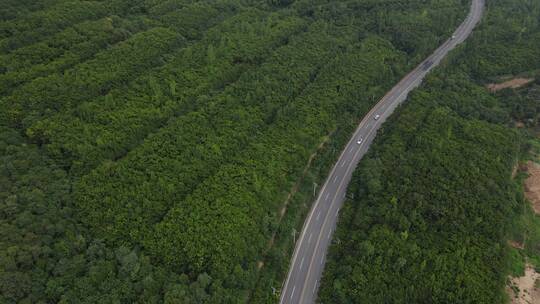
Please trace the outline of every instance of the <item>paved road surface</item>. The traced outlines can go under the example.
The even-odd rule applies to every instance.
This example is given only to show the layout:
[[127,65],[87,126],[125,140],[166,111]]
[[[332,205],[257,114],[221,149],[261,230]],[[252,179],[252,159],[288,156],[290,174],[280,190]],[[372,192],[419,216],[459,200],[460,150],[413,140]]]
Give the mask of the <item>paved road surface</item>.
[[[340,208],[344,200],[348,183],[357,164],[366,152],[375,136],[377,130],[400,103],[404,101],[411,90],[418,86],[429,71],[439,64],[449,51],[465,40],[482,17],[485,0],[472,0],[471,9],[467,18],[454,33],[455,38],[447,41],[422,63],[405,77],[377,103],[361,122],[343,151],[321,190],[306,220],[295,249],[286,281],[282,289],[280,303],[285,304],[315,303],[319,281],[324,267],[327,248],[330,244]],[[357,142],[361,137],[362,143]]]

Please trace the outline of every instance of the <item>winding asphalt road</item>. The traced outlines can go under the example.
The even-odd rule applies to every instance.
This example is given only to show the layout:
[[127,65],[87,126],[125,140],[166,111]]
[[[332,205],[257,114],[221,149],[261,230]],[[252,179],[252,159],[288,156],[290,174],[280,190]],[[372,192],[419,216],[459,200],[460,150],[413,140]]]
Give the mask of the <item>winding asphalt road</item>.
[[324,268],[326,254],[337,220],[339,211],[343,203],[352,174],[356,166],[368,149],[382,123],[390,116],[396,107],[406,99],[408,93],[419,85],[427,74],[453,49],[467,38],[481,18],[484,10],[484,0],[472,0],[471,8],[468,16],[453,34],[453,38],[449,39],[417,67],[406,76],[377,103],[361,122],[343,151],[324,184],[305,222],[301,233],[298,239],[290,266],[287,278],[282,289],[280,301],[281,304],[294,304],[315,303],[319,281]]

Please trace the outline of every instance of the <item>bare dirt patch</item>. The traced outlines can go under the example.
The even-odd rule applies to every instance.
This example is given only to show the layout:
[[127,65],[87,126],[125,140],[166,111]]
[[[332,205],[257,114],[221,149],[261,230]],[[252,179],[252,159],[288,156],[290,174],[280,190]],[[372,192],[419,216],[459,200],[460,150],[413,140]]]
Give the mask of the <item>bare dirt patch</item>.
[[510,88],[518,88],[523,86],[535,80],[533,79],[535,78],[514,78],[516,79],[509,80],[501,83],[495,84],[488,84],[487,87],[491,92],[496,92],[503,89]]
[[537,282],[540,278],[540,273],[536,272],[533,266],[527,263],[524,276],[515,278],[511,278],[510,285],[507,289],[507,291],[511,299],[511,304],[540,304],[540,290],[537,286]]
[[529,202],[531,202],[533,208],[536,214],[540,214],[540,165],[530,161],[527,164],[527,168],[528,176],[524,183],[525,189],[525,196]]
[[518,249],[523,250],[525,246],[524,247],[524,243],[516,242],[518,241],[509,240],[508,243],[511,247]]

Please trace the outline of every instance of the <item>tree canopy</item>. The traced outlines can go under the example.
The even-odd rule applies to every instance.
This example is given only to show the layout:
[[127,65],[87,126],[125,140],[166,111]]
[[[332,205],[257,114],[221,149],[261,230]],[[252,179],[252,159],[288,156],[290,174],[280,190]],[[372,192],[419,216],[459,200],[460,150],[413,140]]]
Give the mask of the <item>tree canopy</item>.
[[[280,212],[291,188],[302,180],[306,166],[325,141],[338,148],[356,123],[391,86],[449,36],[467,12],[468,2],[459,0],[441,1],[304,0],[288,1],[246,0],[198,1],[183,0],[93,1],[71,0],[20,1],[6,0],[0,10],[0,265],[0,303],[270,303],[276,301],[272,291],[260,283],[281,281],[289,249],[270,244],[287,241],[289,224],[301,223],[301,204],[295,201],[287,213],[298,221],[282,221]],[[327,166],[333,161],[329,153],[317,161]],[[267,266],[261,268],[261,260],[268,260]]]

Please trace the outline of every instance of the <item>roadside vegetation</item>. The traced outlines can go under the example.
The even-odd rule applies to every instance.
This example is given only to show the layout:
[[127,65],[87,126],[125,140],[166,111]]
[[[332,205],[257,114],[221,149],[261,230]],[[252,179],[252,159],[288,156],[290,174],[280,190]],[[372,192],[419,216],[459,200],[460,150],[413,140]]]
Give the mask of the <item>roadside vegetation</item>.
[[[238,1],[141,0],[85,1],[73,0],[6,1],[0,12],[0,303],[272,303],[277,300],[270,287],[280,287],[292,249],[291,229],[299,226],[311,200],[311,182],[319,182],[355,124],[390,87],[450,35],[468,11],[468,1],[373,1],[369,0],[341,1]],[[298,189],[286,207],[285,201],[296,184]]]
[[[319,303],[504,303],[510,299],[505,292],[509,274],[522,276],[526,261],[538,267],[538,229],[540,222],[523,195],[523,174],[514,175],[516,167],[530,156],[535,129],[538,124],[538,70],[540,66],[540,4],[534,1],[520,0],[494,0],[487,3],[488,8],[483,21],[464,46],[453,52],[449,57],[387,122],[355,173],[330,251],[319,295]],[[535,82],[526,84],[524,88],[507,89],[494,93],[487,88],[487,84],[503,82],[511,77],[536,78]],[[522,244],[525,240],[524,248],[513,248],[509,240]]]

